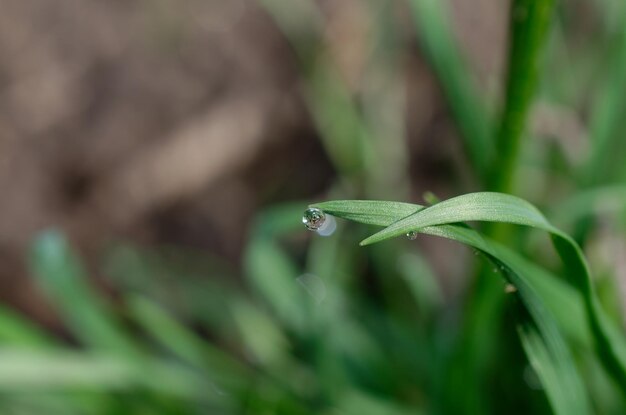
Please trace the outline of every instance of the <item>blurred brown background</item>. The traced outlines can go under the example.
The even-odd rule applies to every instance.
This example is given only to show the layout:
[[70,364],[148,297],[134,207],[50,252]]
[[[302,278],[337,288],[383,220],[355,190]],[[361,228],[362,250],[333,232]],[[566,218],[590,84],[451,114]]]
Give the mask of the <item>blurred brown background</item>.
[[[62,228],[88,260],[110,239],[121,238],[143,244],[175,244],[212,252],[237,266],[249,222],[256,209],[273,201],[297,199],[310,200],[325,191],[334,174],[320,143],[304,103],[293,49],[267,14],[255,1],[177,0],[89,1],[79,0],[1,0],[0,21],[0,290],[2,299],[45,322],[54,323],[51,312],[29,284],[24,263],[27,247],[37,231],[53,226]],[[405,4],[399,1],[395,10],[403,34],[401,99],[406,101],[406,132],[412,196],[431,189],[449,195],[450,171],[463,165],[460,145],[432,73],[421,56]],[[506,33],[506,5],[496,0],[456,1],[452,9],[456,32],[481,86],[489,96],[498,93]],[[330,52],[355,95],[359,93],[371,48],[371,22],[363,1],[322,1],[325,18],[324,34],[333,46]]]

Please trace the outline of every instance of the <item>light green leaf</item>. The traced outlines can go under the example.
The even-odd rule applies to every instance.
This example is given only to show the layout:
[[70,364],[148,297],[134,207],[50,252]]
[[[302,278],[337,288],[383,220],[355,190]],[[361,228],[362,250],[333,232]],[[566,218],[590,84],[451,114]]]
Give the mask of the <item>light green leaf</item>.
[[39,236],[33,246],[30,258],[30,265],[38,282],[53,301],[72,330],[83,342],[97,350],[112,351],[133,359],[140,353],[137,347],[110,310],[102,297],[98,295],[90,285],[86,274],[80,262],[72,252],[64,236],[56,231],[46,231]]

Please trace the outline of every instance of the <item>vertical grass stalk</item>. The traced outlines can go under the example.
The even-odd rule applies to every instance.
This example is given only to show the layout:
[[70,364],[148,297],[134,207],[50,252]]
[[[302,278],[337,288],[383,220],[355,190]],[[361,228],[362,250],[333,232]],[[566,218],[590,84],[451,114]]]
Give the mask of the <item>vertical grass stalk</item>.
[[532,99],[534,95],[537,83],[541,53],[546,40],[546,35],[549,27],[554,6],[554,0],[514,0],[511,5],[510,18],[510,44],[504,108],[496,140],[496,148],[497,152],[492,171],[490,188],[497,191],[506,192],[511,192],[516,168],[518,162],[522,139]]

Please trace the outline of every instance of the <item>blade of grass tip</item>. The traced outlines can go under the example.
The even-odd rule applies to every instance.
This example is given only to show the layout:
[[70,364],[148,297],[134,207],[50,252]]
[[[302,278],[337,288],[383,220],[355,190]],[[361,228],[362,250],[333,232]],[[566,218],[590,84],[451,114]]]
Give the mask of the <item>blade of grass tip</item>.
[[131,358],[136,357],[139,353],[132,341],[109,312],[103,300],[88,284],[86,275],[78,259],[73,255],[63,235],[56,231],[46,231],[37,238],[33,246],[30,257],[30,266],[37,280],[59,309],[64,319],[76,335],[86,344],[96,349],[118,352]]
[[387,226],[399,219],[406,217],[424,209],[424,206],[400,202],[361,200],[337,200],[311,204],[310,207],[318,208],[327,213],[349,220],[365,224],[383,226]]
[[515,0],[511,3],[510,16],[510,22],[511,43],[509,51],[505,105],[498,132],[496,143],[497,157],[495,158],[491,174],[492,181],[490,188],[495,190],[509,192],[512,186],[525,126],[538,78],[541,53],[546,40],[554,6],[554,0]]
[[[588,403],[585,391],[574,364],[571,355],[554,324],[554,319],[543,305],[544,300],[536,293],[529,281],[528,275],[534,272],[534,268],[526,268],[524,262],[510,259],[515,258],[515,254],[481,236],[478,232],[464,226],[443,224],[436,226],[431,226],[420,229],[422,233],[443,237],[467,244],[485,253],[495,261],[504,265],[506,270],[503,275],[518,289],[518,294],[535,322],[541,337],[543,350],[548,350],[555,360],[542,363],[548,366],[549,373],[556,373],[561,386],[550,385],[549,397],[552,405],[560,414],[577,413],[584,414],[588,413]],[[359,201],[351,208],[348,201],[322,203],[315,206],[322,207],[328,206],[335,209],[333,213],[339,217],[347,217],[358,221],[364,218],[363,211],[368,204],[366,201]],[[377,222],[384,227],[385,221],[392,222],[388,217],[393,215],[393,210],[382,215],[374,213],[369,216],[365,216],[365,223]],[[393,206],[393,203],[372,201],[369,205],[375,210],[380,210],[385,206]],[[550,378],[543,377],[543,382],[551,382]],[[354,216],[355,210],[362,214]],[[397,214],[396,219],[401,218],[401,213]],[[413,205],[413,209],[421,207]],[[430,208],[420,212],[427,212]],[[528,355],[533,358],[532,354]]]
[[574,287],[580,292],[583,297],[590,327],[594,335],[599,356],[605,367],[626,395],[626,341],[623,335],[613,329],[598,300],[593,287],[590,271],[582,251],[573,239],[549,223],[537,208],[525,201],[511,195],[489,192],[462,195],[436,204],[398,221],[361,242],[363,246],[413,231],[428,233],[433,227],[467,221],[478,221],[508,223],[538,228],[550,233],[554,245],[565,266],[565,273]]
[[446,18],[445,1],[437,0],[412,0],[410,4],[412,8],[412,14],[423,49],[429,60],[439,80],[459,129],[469,156],[479,177],[485,183],[487,179],[489,167],[494,155],[492,141],[492,124],[485,103],[481,100],[472,79],[468,75],[469,71],[456,44],[450,25]]

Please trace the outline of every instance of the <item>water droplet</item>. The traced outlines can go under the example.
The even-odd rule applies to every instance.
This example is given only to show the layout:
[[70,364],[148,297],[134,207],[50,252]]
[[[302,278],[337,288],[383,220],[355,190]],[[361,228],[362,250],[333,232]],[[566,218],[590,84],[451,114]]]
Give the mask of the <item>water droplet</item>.
[[496,267],[495,266],[492,270],[493,273],[497,273],[498,272],[498,268]]
[[418,233],[414,231],[411,231],[406,234],[406,235],[409,240],[415,240],[417,237]]
[[326,215],[325,221],[319,229],[317,229],[317,233],[322,236],[329,236],[333,234],[337,227],[337,224],[335,218],[331,215]]
[[517,288],[512,284],[506,284],[504,290],[505,293],[508,294],[514,293],[517,292]]
[[302,222],[308,230],[315,231],[319,229],[324,223],[326,219],[324,212],[322,210],[315,208],[308,208],[304,213],[302,218]]
[[476,256],[480,255],[480,252],[478,250],[474,250],[474,255]]
[[523,372],[523,377],[528,387],[534,390],[542,390],[543,386],[535,370],[529,365],[527,365]]

